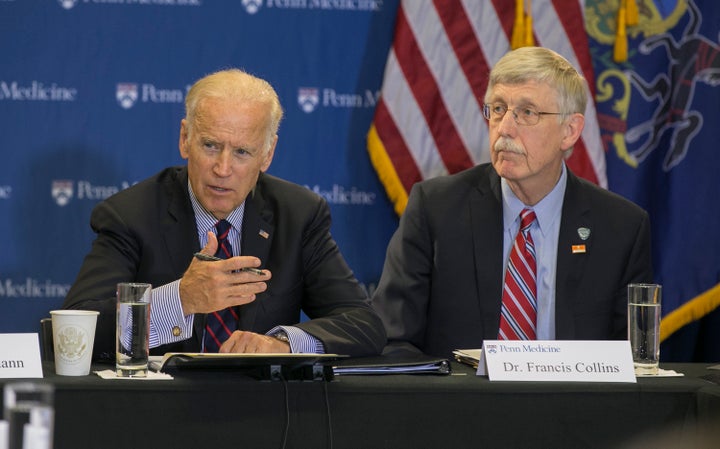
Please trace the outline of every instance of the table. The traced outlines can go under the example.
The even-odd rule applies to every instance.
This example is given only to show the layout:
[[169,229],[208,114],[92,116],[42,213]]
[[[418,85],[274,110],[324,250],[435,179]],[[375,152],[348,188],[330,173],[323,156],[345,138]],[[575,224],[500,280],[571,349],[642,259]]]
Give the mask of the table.
[[[685,378],[639,378],[637,384],[556,382],[490,382],[486,377],[476,377],[472,368],[453,362],[453,375],[336,376],[333,381],[260,381],[236,372],[191,372],[167,381],[104,380],[96,376],[74,377],[55,376],[52,363],[44,362],[45,380],[55,385],[55,449],[110,448],[331,448],[335,449],[388,448],[564,448],[614,448],[646,432],[660,430],[678,438],[693,438],[697,425],[720,419],[720,372],[707,370],[707,364],[664,364],[660,366],[685,373]],[[109,369],[111,365],[94,365],[93,369]]]

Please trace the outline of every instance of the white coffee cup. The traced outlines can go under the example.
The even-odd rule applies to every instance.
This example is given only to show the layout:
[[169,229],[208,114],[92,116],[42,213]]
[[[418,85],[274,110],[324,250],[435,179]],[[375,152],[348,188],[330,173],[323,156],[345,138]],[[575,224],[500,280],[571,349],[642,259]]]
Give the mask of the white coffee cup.
[[84,310],[55,310],[50,312],[52,320],[54,355],[56,375],[81,376],[88,375],[90,371],[97,318],[100,312]]

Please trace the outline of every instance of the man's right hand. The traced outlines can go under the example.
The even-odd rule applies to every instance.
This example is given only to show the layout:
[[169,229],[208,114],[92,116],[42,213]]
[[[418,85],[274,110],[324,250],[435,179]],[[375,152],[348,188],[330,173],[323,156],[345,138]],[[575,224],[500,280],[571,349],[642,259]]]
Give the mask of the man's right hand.
[[[237,256],[232,258],[216,261],[204,261],[194,258],[181,279],[179,287],[180,298],[184,314],[209,313],[233,306],[246,304],[255,300],[257,294],[267,290],[267,282],[271,277],[270,271],[262,269],[263,275],[239,270],[249,267],[258,268],[262,262],[257,258],[252,256]],[[217,238],[214,233],[208,232],[208,242],[201,252],[207,255],[214,255],[218,246]]]

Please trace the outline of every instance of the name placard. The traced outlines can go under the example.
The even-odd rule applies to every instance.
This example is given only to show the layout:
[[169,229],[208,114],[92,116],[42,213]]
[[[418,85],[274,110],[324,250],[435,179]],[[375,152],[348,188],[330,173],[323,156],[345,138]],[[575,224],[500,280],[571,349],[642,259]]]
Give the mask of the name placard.
[[39,338],[37,333],[18,333],[14,334],[0,334],[0,378],[42,378],[43,376],[39,342]]
[[539,341],[511,341],[485,340],[476,375],[488,375],[490,381],[567,381],[590,382],[636,382],[629,341],[569,341],[565,340]]

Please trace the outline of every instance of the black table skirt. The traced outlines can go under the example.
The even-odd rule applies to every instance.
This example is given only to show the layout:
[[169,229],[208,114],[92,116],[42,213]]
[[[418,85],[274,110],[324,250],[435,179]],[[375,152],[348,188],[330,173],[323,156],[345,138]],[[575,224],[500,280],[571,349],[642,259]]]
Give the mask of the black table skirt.
[[[686,374],[679,378],[640,378],[636,384],[557,382],[490,382],[487,378],[476,376],[473,369],[453,362],[452,376],[420,375],[339,376],[331,381],[269,381],[253,379],[240,372],[185,372],[168,381],[104,380],[95,375],[80,377],[56,377],[51,364],[45,365],[45,380],[55,385],[55,449],[110,448],[331,448],[335,449],[394,448],[617,448],[637,439],[659,434],[690,441],[709,422],[720,422],[720,388],[717,384],[717,373],[700,364],[671,364],[662,366]],[[96,365],[92,369],[108,369],[112,366]]]

